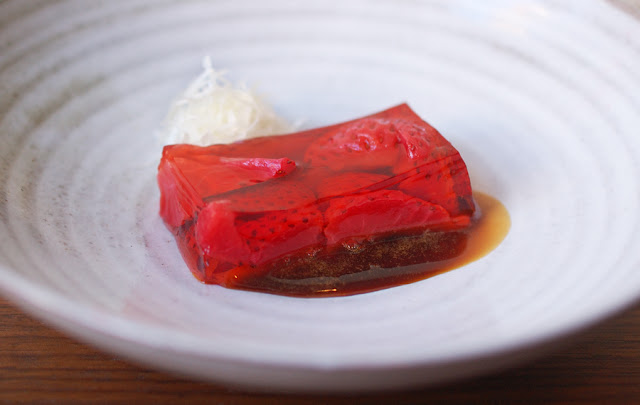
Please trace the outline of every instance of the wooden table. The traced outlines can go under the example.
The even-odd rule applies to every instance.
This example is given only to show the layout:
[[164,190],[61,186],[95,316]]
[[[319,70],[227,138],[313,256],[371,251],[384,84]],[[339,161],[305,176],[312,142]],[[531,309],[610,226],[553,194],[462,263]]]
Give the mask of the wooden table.
[[525,366],[498,374],[430,389],[362,396],[300,396],[276,394],[258,394],[235,391],[222,386],[197,382],[163,373],[141,368],[72,340],[24,314],[4,300],[0,299],[0,403],[31,402],[65,404],[93,401],[105,403],[205,403],[230,405],[239,404],[288,404],[439,403],[501,403],[508,402],[531,403],[605,403],[640,404],[640,304],[589,332],[577,343],[559,353]]

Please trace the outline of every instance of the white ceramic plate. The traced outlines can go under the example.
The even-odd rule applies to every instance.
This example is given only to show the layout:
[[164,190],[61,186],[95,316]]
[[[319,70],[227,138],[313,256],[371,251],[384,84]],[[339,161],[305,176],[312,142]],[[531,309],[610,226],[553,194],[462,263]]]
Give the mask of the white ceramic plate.
[[[554,344],[640,298],[640,243],[638,210],[640,197],[640,22],[607,1],[336,1],[306,2],[274,1],[19,1],[0,3],[0,290],[24,309],[83,340],[145,364],[211,380],[253,388],[328,391],[375,390],[416,386],[466,376],[512,364],[550,349]],[[198,73],[202,56],[209,53],[214,64],[255,85],[289,119],[305,118],[308,127],[349,119],[406,101],[457,145],[468,164],[475,189],[498,197],[509,210],[513,225],[505,241],[488,256],[463,268],[414,284],[356,296],[322,299],[301,299],[232,290],[197,283],[185,267],[172,238],[157,215],[156,167],[160,154],[153,136],[173,97]]]

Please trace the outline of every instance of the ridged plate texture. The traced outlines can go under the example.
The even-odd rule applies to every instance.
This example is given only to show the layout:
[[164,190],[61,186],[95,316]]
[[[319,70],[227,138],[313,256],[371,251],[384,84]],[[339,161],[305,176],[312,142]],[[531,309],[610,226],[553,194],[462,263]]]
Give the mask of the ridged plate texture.
[[[253,388],[304,391],[350,391],[410,387],[458,378],[514,364],[537,355],[640,298],[640,23],[630,10],[604,1],[509,1],[503,0],[357,1],[38,1],[16,0],[0,2],[0,291],[24,309],[86,342],[145,364],[205,379]],[[232,79],[254,85],[287,119],[303,119],[306,127],[328,124],[378,111],[406,101],[460,150],[469,167],[474,188],[498,198],[510,212],[512,227],[502,245],[481,260],[428,280],[363,295],[322,299],[303,299],[231,290],[197,283],[186,268],[172,238],[159,217],[155,175],[161,149],[154,136],[173,98],[198,74],[203,55],[210,55],[215,67],[229,69]]]

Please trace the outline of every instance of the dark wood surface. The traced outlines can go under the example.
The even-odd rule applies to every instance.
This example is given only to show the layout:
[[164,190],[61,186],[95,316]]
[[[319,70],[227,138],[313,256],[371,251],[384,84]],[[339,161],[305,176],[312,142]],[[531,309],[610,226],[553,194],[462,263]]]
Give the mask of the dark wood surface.
[[77,342],[27,316],[7,302],[0,298],[0,403],[32,402],[58,404],[91,403],[204,403],[229,405],[242,404],[341,404],[387,403],[398,404],[445,403],[603,403],[640,404],[640,304],[588,332],[575,344],[537,362],[501,373],[438,387],[414,391],[352,396],[317,396],[249,393],[229,389],[223,386],[191,381],[184,378],[142,368]]

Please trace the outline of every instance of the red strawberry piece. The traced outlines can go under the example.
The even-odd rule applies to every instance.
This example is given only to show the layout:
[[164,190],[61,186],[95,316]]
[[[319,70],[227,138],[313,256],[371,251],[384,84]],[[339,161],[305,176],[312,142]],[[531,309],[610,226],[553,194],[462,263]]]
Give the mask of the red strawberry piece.
[[196,240],[202,255],[205,267],[209,267],[214,264],[224,271],[240,266],[247,265],[251,266],[263,264],[271,260],[306,247],[317,245],[322,235],[323,219],[321,212],[313,206],[264,213],[259,215],[245,215],[234,211],[229,202],[224,200],[209,203],[199,213],[195,232]]
[[209,203],[199,212],[195,228],[195,237],[197,244],[206,266],[217,265],[222,262],[232,263],[237,264],[243,260],[247,260],[251,252],[249,248],[237,231],[235,222],[236,218],[236,213],[229,209],[229,203],[226,201],[217,201]]
[[430,228],[440,228],[450,226],[450,216],[443,208],[396,190],[380,190],[374,192],[332,199],[325,213],[326,228],[324,232],[328,244],[345,243],[349,244],[369,238],[373,235],[383,235],[391,232]]
[[314,205],[304,207],[266,213],[258,218],[239,219],[236,223],[238,227],[237,232],[246,242],[251,251],[250,263],[255,264],[262,263],[309,246],[317,245],[322,234],[323,224],[323,215]]
[[[340,196],[358,193],[365,191],[371,187],[375,188],[378,183],[383,182],[389,178],[388,175],[366,172],[343,172],[337,173],[326,170],[309,170],[305,177],[309,179],[309,183],[314,184],[317,198],[321,199],[329,197]],[[314,175],[309,175],[310,171]]]
[[[315,194],[311,189],[287,176],[287,177],[279,179],[275,179],[241,189],[211,197],[205,201],[225,200],[229,202],[230,209],[239,213],[257,213],[290,209],[302,207],[311,203],[317,200]],[[292,175],[297,179],[300,177],[296,175]]]
[[205,196],[218,194],[263,182],[267,180],[284,176],[295,170],[296,165],[293,160],[286,158],[275,159],[253,158],[234,158],[211,156],[199,156],[189,159],[179,157],[175,159],[176,164],[180,166],[184,176],[191,179],[191,184],[199,194]]
[[466,167],[459,154],[452,155],[430,162],[410,171],[410,176],[399,184],[397,188],[408,194],[441,206],[453,217],[462,215],[469,216],[473,213],[475,208],[472,196],[472,192]]
[[394,124],[388,120],[376,118],[364,118],[364,119],[342,125],[328,132],[310,145],[305,154],[304,160],[306,164],[312,167],[327,167],[333,170],[354,169],[359,169],[363,170],[393,165],[398,156],[398,141]]
[[404,147],[406,155],[398,160],[393,167],[393,172],[408,175],[408,179],[399,184],[398,188],[409,194],[445,208],[452,217],[463,215],[471,215],[475,209],[472,194],[467,168],[458,151],[435,129],[421,119],[413,113],[413,117],[407,115],[405,119],[396,121],[399,141]]
[[[402,104],[377,114],[380,116],[392,122],[397,132],[397,137],[398,141],[403,147],[405,153],[400,156],[399,161],[395,163],[398,167],[394,168],[394,173],[400,173],[409,168],[414,167],[419,165],[419,163],[414,164],[415,160],[426,159],[437,159],[441,157],[450,155],[457,152],[449,142],[434,128],[421,118],[406,104]],[[408,165],[403,167],[403,162]]]
[[426,158],[437,159],[450,153],[453,149],[450,143],[436,130],[427,123],[418,119],[418,121],[404,120],[398,120],[395,122],[398,133],[399,142],[403,145],[406,152],[406,156],[411,160],[425,159]]
[[178,227],[187,220],[193,217],[197,209],[203,206],[202,198],[189,183],[184,178],[180,171],[172,161],[163,159],[160,164],[157,179],[160,190],[160,214],[168,227],[174,229]]
[[196,209],[204,205],[203,200],[206,196],[218,194],[253,185],[289,174],[296,168],[295,162],[287,158],[274,159],[252,158],[232,158],[200,153],[205,148],[199,148],[189,145],[172,145],[164,148],[163,155],[158,171],[158,181],[161,192],[160,213],[170,227],[178,227],[187,219],[193,216]]

